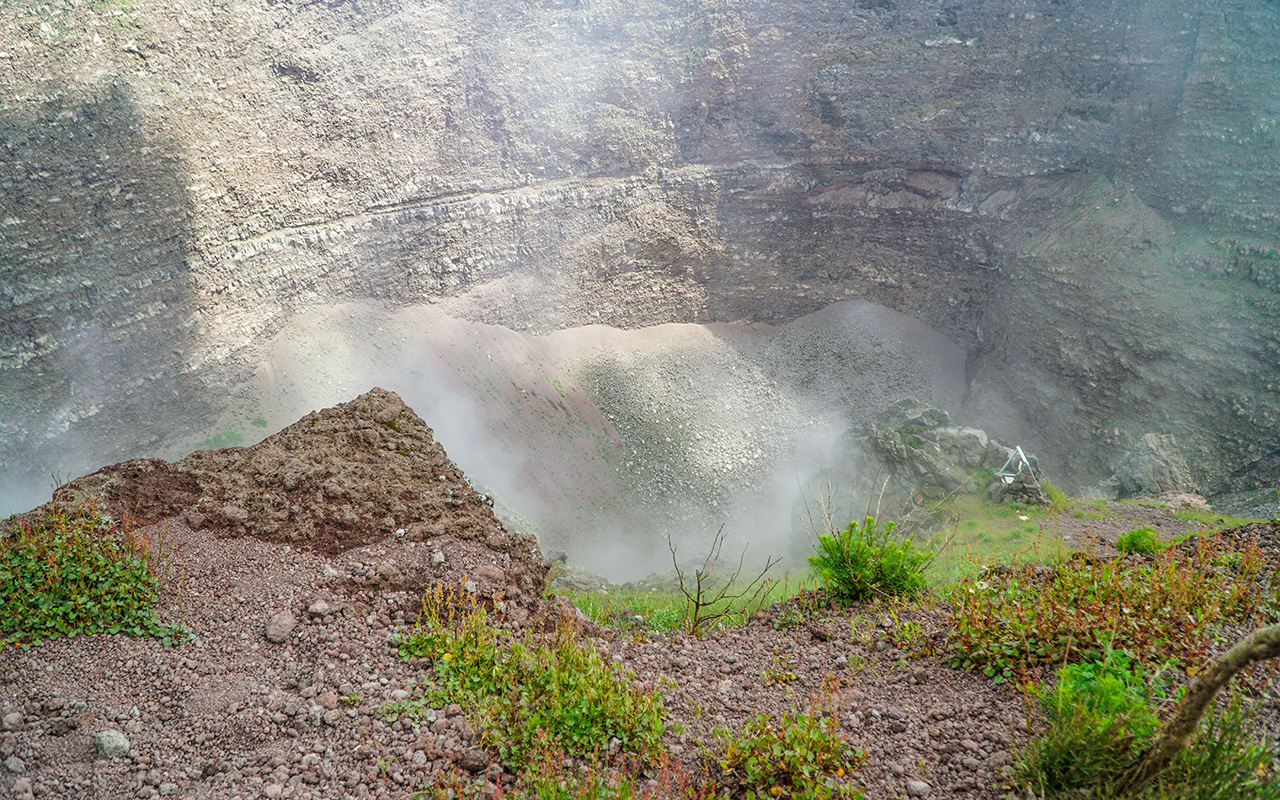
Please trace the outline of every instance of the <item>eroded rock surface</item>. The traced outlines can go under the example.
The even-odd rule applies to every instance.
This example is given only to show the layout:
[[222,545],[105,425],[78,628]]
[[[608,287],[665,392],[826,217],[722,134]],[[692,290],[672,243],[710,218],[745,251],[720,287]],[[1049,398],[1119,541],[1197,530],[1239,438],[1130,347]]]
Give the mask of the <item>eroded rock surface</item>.
[[1255,0],[1140,0],[1136,2],[794,2],[790,0],[489,4],[426,0],[296,4],[235,0],[212,5],[178,0],[162,15],[123,3],[7,4],[0,12],[3,30],[0,188],[0,473],[44,486],[47,476],[162,450],[178,431],[206,428],[255,357],[255,346],[306,307],[354,298],[405,304],[449,297],[457,315],[539,331],[591,322],[630,327],[673,321],[787,321],[841,299],[864,298],[917,317],[955,337],[970,355],[969,422],[1032,445],[1065,474],[1095,481],[1146,432],[1159,427],[1178,435],[1203,486],[1276,451],[1277,325],[1280,103],[1272,71],[1280,8]]
[[[374,567],[361,583],[397,590],[423,590],[439,582],[461,584],[469,566],[489,597],[502,594],[534,606],[546,571],[533,537],[507,532],[493,515],[491,500],[475,491],[433,438],[431,429],[393,392],[376,388],[348,403],[316,412],[252,447],[197,452],[173,464],[156,459],[124,462],[64,485],[55,493],[54,504],[77,506],[89,503],[117,519],[127,517],[141,527],[176,517],[197,530],[207,529],[226,537],[250,536],[334,555],[354,550]],[[277,636],[286,638],[291,628],[281,623]],[[480,561],[462,555],[494,555]]]

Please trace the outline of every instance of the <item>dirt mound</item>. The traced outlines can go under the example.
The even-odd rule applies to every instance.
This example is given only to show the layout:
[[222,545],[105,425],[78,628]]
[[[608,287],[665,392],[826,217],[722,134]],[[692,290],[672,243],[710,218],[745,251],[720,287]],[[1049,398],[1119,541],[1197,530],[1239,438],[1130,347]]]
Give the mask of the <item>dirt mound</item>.
[[376,388],[350,402],[311,413],[279,433],[251,447],[196,452],[173,464],[158,459],[125,461],[65,485],[54,493],[54,504],[79,506],[91,502],[101,511],[116,518],[130,517],[140,527],[178,516],[195,530],[209,530],[224,538],[248,536],[301,547],[330,556],[388,541],[401,547],[436,539],[481,545],[500,554],[506,579],[491,575],[492,583],[517,586],[537,597],[545,571],[534,539],[506,531],[492,513],[492,500],[475,491],[435,439],[431,429],[393,392]]

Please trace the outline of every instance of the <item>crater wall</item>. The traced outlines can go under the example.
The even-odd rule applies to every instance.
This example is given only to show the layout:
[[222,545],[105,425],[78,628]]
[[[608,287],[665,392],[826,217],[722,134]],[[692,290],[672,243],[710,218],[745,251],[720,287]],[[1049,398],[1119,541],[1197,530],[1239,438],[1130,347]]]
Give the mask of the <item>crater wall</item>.
[[1034,448],[1065,481],[1090,481],[1145,431],[1177,433],[1204,489],[1277,450],[1280,151],[1276,147],[1280,97],[1274,91],[1280,8],[1259,0],[1045,0],[794,2],[767,0],[482,3],[381,0],[331,4],[229,0],[148,4],[67,2],[0,8],[0,394],[0,473],[40,482],[51,469],[77,472],[129,456],[150,455],[213,420],[254,366],[262,343],[309,307],[353,299],[398,306],[437,301],[455,316],[537,332],[596,322],[628,328],[667,322],[788,321],[838,301],[863,298],[916,317],[954,338],[969,354],[968,420]]

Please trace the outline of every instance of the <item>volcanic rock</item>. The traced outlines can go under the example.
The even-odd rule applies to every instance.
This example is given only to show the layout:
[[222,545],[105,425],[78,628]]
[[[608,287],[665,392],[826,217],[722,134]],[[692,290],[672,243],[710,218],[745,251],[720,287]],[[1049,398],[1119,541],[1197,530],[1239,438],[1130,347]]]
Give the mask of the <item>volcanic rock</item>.
[[267,623],[264,634],[266,639],[274,643],[283,643],[296,626],[297,620],[290,611],[280,611],[272,616]]
[[[196,452],[173,464],[157,459],[124,461],[62,486],[50,506],[96,505],[97,511],[140,527],[178,516],[195,529],[209,529],[221,536],[249,536],[308,549],[331,557],[351,553],[348,574],[362,575],[359,586],[389,590],[421,590],[441,582],[460,584],[467,571],[487,576],[477,591],[486,596],[501,594],[505,586],[519,587],[525,606],[532,610],[543,587],[546,568],[533,536],[507,532],[493,514],[491,501],[472,488],[435,439],[432,430],[393,392],[376,388],[348,403],[315,412],[252,447]],[[268,625],[267,636],[289,636],[287,620],[281,614]]]
[[1115,474],[1102,484],[1102,490],[1113,499],[1168,494],[1195,493],[1195,487],[1186,462],[1180,452],[1174,435],[1145,434],[1137,445],[1123,456],[1117,465]]
[[98,733],[94,738],[95,749],[99,756],[109,760],[123,757],[128,753],[130,744],[126,736],[118,730],[110,729]]

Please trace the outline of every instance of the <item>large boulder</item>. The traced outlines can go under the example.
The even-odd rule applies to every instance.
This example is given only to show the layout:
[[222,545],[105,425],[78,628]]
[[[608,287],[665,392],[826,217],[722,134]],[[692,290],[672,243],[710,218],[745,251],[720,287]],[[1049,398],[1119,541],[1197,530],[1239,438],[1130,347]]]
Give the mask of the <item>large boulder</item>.
[[1148,433],[1129,451],[1118,462],[1115,473],[1100,485],[1104,494],[1113,498],[1137,497],[1173,493],[1194,493],[1195,487],[1186,462],[1179,450],[1174,436]]
[[[890,405],[868,428],[847,430],[837,442],[832,466],[810,479],[810,491],[822,491],[824,487],[835,487],[841,494],[823,505],[847,506],[851,498],[855,507],[869,497],[881,508],[908,508],[921,498],[937,498],[960,492],[981,493],[986,485],[980,478],[981,470],[998,470],[1015,457],[1015,449],[1001,444],[979,428],[953,426],[950,414],[909,396]],[[1034,477],[1039,474],[1039,463],[1034,455],[1024,454],[1032,473],[1015,487],[1003,482],[992,499],[1034,503],[1048,502]]]
[[935,408],[913,397],[907,397],[895,402],[876,418],[874,427],[896,431],[915,431],[936,429],[950,425],[951,421],[949,413],[944,410]]

